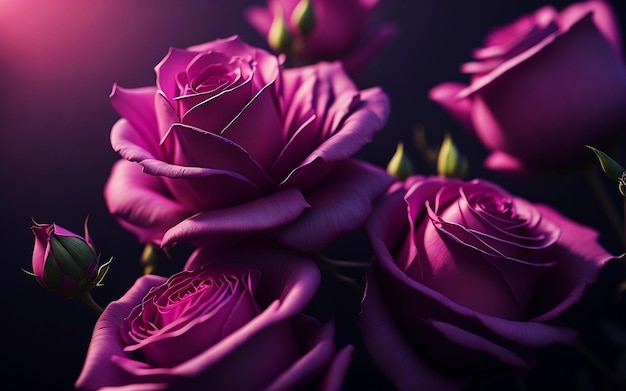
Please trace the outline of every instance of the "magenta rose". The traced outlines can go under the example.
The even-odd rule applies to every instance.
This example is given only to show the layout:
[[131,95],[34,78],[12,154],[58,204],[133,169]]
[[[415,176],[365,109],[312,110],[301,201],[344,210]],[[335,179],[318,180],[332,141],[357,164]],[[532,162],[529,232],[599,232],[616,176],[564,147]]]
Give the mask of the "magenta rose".
[[108,305],[97,322],[84,365],[76,386],[79,390],[125,390],[129,389],[156,390],[340,390],[352,356],[353,346],[348,346],[337,352],[334,347],[334,327],[332,323],[323,324],[302,312],[314,295],[320,282],[320,274],[314,262],[307,257],[286,249],[248,243],[237,252],[218,256],[204,249],[197,250],[189,260],[186,269],[168,278],[154,275],[142,276],[122,298]]
[[293,14],[303,0],[268,0],[266,6],[251,6],[246,9],[245,16],[248,21],[262,36],[267,37],[271,26],[275,19],[280,17],[284,18],[287,28],[295,41],[294,46],[298,46],[295,54],[301,62],[310,63],[324,60],[328,61],[341,60],[350,73],[358,72],[398,34],[397,27],[394,23],[378,23],[375,19],[382,4],[380,0],[371,0],[367,1],[357,0],[311,0],[310,5],[314,14],[315,23],[313,29],[304,37],[297,24],[297,16]]
[[487,167],[499,171],[529,175],[552,169],[560,169],[582,160],[589,154],[584,145],[604,145],[622,133],[626,125],[626,67],[623,60],[619,25],[610,5],[604,1],[588,1],[574,4],[559,12],[549,6],[541,8],[509,25],[495,29],[485,38],[484,47],[473,51],[475,61],[462,65],[461,72],[472,75],[469,86],[454,82],[444,83],[430,90],[430,97],[450,113],[466,128],[473,131],[491,153],[484,162]]
[[[166,245],[179,241],[223,243],[227,239],[240,238],[252,232],[264,231],[285,244],[307,250],[316,250],[325,246],[342,232],[358,228],[364,221],[371,208],[371,201],[389,186],[391,178],[381,169],[351,158],[384,126],[389,114],[389,99],[378,87],[359,91],[338,63],[321,63],[307,67],[282,70],[278,58],[263,50],[251,47],[235,36],[184,49],[172,49],[156,68],[156,87],[128,89],[115,86],[111,97],[113,105],[122,118],[112,127],[111,145],[124,158],[115,164],[105,188],[105,198],[111,213],[142,241]],[[313,237],[307,234],[322,225],[325,229]]]
[[392,186],[376,205],[365,227],[375,255],[372,266],[366,276],[366,289],[359,321],[366,346],[376,364],[398,389],[458,389],[474,376],[485,377],[515,369],[524,370],[534,366],[534,348],[556,343],[571,344],[577,333],[559,323],[559,316],[580,299],[586,286],[595,281],[603,265],[613,257],[597,243],[598,232],[567,219],[548,206],[534,204],[508,193],[497,185],[478,179],[466,181],[436,177],[413,177]]

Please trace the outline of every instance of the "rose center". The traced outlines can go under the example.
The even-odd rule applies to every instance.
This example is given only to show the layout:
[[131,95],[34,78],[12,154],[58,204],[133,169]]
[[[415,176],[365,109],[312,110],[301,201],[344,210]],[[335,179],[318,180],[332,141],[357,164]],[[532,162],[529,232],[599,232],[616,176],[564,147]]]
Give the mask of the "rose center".
[[219,65],[206,67],[192,82],[192,89],[198,93],[218,90],[233,83],[238,77],[235,72],[230,71],[223,66]]

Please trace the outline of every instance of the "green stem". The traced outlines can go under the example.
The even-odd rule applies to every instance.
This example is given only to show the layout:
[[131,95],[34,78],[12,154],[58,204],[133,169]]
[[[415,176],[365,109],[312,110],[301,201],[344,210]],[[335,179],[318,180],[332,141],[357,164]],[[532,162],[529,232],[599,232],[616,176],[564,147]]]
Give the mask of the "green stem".
[[103,313],[103,308],[98,305],[95,301],[91,295],[90,291],[86,291],[78,296],[86,305],[99,314]]

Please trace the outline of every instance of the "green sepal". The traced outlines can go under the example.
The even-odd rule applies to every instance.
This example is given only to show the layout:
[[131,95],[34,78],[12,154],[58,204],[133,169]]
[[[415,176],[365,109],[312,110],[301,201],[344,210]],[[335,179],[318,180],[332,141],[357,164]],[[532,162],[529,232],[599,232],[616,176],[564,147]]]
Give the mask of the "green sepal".
[[[608,155],[602,151],[588,145],[586,146],[593,151],[598,159],[600,163],[602,169],[605,174],[613,181],[620,182],[623,174],[626,170],[618,163],[612,158]],[[621,188],[619,192],[622,192]]]

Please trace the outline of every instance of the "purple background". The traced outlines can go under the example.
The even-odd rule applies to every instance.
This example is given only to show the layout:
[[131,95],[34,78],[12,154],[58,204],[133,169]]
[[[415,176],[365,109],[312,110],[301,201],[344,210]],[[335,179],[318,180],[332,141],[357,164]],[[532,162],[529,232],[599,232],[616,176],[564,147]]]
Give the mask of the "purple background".
[[[132,88],[154,84],[153,68],[172,46],[183,47],[238,33],[249,44],[265,47],[265,41],[243,20],[244,6],[262,1],[218,0],[193,1],[135,0],[82,1],[78,0],[0,0],[0,199],[2,231],[0,247],[4,266],[0,275],[2,304],[2,347],[4,384],[16,382],[24,389],[69,390],[77,379],[97,315],[77,300],[68,300],[46,291],[19,269],[30,270],[32,248],[31,217],[40,222],[53,222],[79,233],[86,215],[90,215],[91,234],[103,258],[115,257],[104,287],[93,291],[94,298],[103,305],[121,296],[142,272],[138,260],[142,247],[109,216],[101,192],[113,162],[119,158],[109,145],[109,130],[118,117],[107,99],[113,83]],[[508,22],[547,3],[562,9],[570,1],[432,0],[388,0],[380,18],[399,22],[402,35],[354,80],[363,88],[379,85],[391,96],[392,115],[385,129],[358,156],[383,167],[394,152],[397,141],[404,140],[419,172],[433,173],[411,146],[412,128],[417,123],[424,124],[434,147],[445,130],[450,130],[471,164],[470,176],[488,178],[529,199],[553,205],[571,217],[603,231],[602,241],[612,253],[620,250],[601,211],[579,205],[595,202],[584,180],[571,176],[558,183],[546,181],[515,181],[484,171],[480,165],[486,151],[425,96],[430,88],[443,81],[466,81],[457,68],[481,42],[488,29]],[[353,343],[358,346],[347,389],[384,389],[387,385],[364,355],[356,329],[349,323],[358,310],[358,298],[348,287],[327,278],[319,298],[331,299],[332,309],[313,305],[310,311],[324,318],[335,312],[339,323],[338,345]],[[609,361],[616,355],[598,329],[599,319],[613,319],[622,307],[611,305],[612,289],[623,276],[623,268],[611,266],[604,271],[600,281],[566,319],[581,331],[581,337]],[[539,367],[527,379],[529,389],[572,389],[576,371],[582,362],[568,348],[552,347],[539,351]],[[347,246],[336,246],[331,250],[351,260],[367,261],[370,252],[358,234],[346,237]],[[626,27],[626,6],[623,1],[613,0],[622,25]],[[165,273],[182,265],[174,260],[160,270]]]

